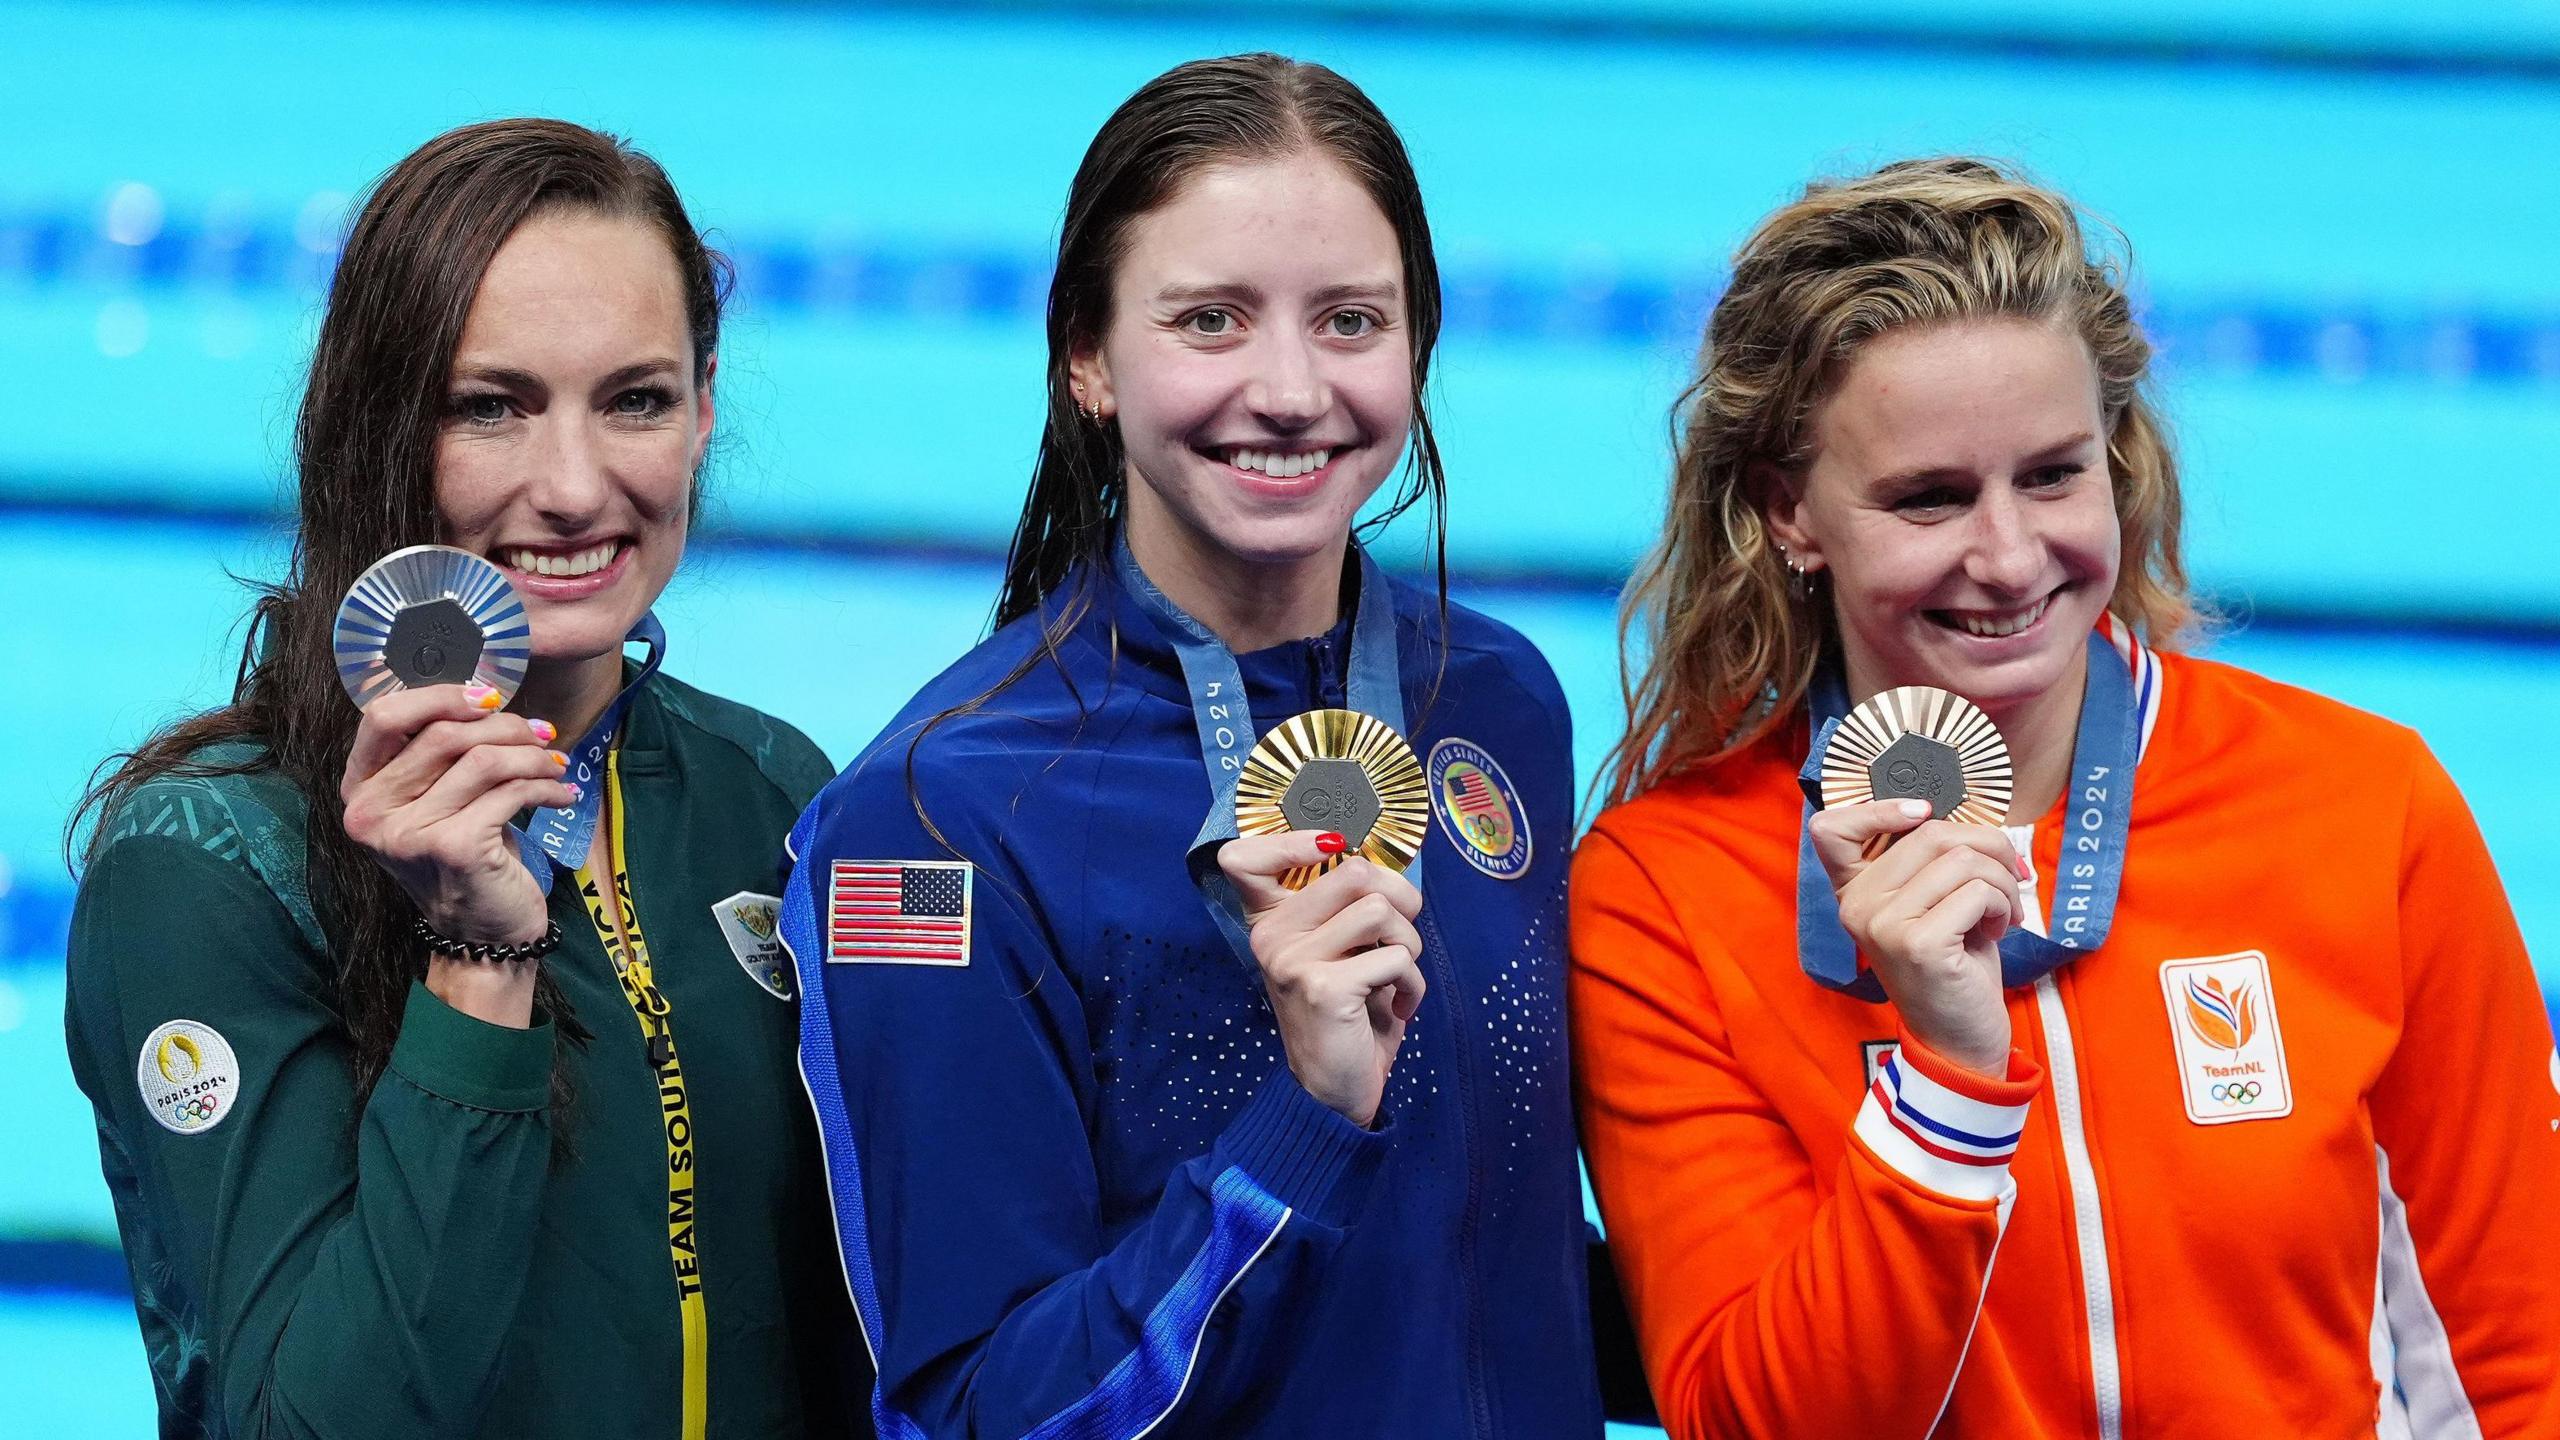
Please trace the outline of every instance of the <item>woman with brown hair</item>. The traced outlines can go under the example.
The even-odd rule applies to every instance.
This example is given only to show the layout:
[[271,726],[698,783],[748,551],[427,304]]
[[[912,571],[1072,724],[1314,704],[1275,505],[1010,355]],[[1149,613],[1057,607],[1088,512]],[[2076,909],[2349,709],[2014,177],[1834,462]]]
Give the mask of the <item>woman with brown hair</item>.
[[[1815,188],[1767,219],[1741,248],[1688,395],[1667,531],[1629,595],[1631,725],[1610,771],[1611,800],[1575,862],[1571,1004],[1586,1154],[1664,1420],[1678,1436],[2514,1435],[2560,1433],[2560,1232],[2545,1197],[2560,1192],[2560,1064],[2501,885],[2459,794],[2414,734],[2324,699],[2175,651],[2194,619],[2179,552],[2179,476],[2144,385],[2151,355],[2116,269],[2092,254],[2070,202],[1987,163],[1933,159]],[[1814,752],[1850,708],[1912,685],[1970,700],[2005,736],[2013,781],[2004,817],[1945,819],[1954,791],[1821,808]]]
[[[1423,399],[1441,298],[1419,186],[1401,140],[1367,95],[1334,71],[1264,53],[1185,63],[1146,83],[1101,125],[1070,187],[1051,302],[1047,423],[994,634],[930,684],[800,820],[782,922],[804,982],[802,1063],[819,1113],[845,1266],[881,1375],[874,1416],[882,1434],[946,1437],[1572,1437],[1598,1434],[1561,1008],[1565,836],[1572,806],[1568,715],[1546,662],[1516,632],[1384,573],[1359,544],[1361,508],[1403,469],[1397,509],[1445,489]],[[1376,758],[1404,748],[1401,851],[1375,842],[1388,797],[1338,754],[1298,770],[1273,831],[1238,838],[1240,775],[1259,738],[1308,737],[1311,711],[1367,737]]]
[[[806,1259],[827,1247],[815,1148],[792,1070],[793,996],[770,935],[788,822],[828,776],[824,757],[791,727],[657,672],[664,636],[649,612],[683,553],[709,435],[725,273],[657,164],[613,138],[562,122],[509,119],[438,136],[388,171],[361,207],[336,270],[296,433],[300,520],[290,573],[260,598],[232,703],[174,725],[113,765],[81,810],[94,817],[67,961],[70,1058],[93,1106],[167,1434],[269,1436],[841,1434],[860,1429],[862,1369],[843,1292]],[[377,557],[426,542],[466,549],[499,566],[524,602],[532,648],[512,710],[486,686],[426,685],[350,706],[331,653],[337,600]]]

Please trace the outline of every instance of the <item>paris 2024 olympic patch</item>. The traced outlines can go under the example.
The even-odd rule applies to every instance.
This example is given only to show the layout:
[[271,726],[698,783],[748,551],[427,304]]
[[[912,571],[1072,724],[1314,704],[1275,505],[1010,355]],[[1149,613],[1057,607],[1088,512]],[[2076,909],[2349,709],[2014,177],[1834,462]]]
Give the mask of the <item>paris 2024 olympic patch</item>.
[[161,1024],[143,1041],[136,1074],[141,1097],[152,1118],[167,1130],[184,1135],[205,1132],[227,1118],[240,1096],[240,1068],[232,1047],[213,1027],[193,1020],[179,1019]]

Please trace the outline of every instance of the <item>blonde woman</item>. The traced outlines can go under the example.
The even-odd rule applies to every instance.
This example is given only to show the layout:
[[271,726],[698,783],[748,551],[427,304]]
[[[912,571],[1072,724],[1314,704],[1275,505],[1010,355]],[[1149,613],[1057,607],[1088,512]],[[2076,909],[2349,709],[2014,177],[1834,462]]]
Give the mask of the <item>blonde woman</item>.
[[[1983,162],[1935,159],[1816,188],[1767,219],[1741,249],[1687,398],[1667,536],[1639,574],[1627,617],[1644,642],[1607,809],[1574,866],[1570,1000],[1588,1160],[1664,1418],[1675,1436],[2560,1435],[2560,1097],[2551,1035],[2510,909],[2465,804],[2415,734],[2330,701],[2176,651],[2192,619],[2179,552],[2178,470],[2143,386],[2150,355],[2115,269],[2093,256],[2070,202]],[[2008,826],[1954,824],[1898,799],[1809,813],[1797,779],[1820,722],[1887,688],[1920,684],[1967,696],[2005,732],[2016,773]]]

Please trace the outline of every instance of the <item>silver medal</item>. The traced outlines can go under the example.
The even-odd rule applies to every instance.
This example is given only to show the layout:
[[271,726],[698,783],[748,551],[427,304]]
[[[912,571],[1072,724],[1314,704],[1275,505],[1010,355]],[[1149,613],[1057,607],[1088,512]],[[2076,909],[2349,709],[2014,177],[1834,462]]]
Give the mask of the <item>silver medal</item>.
[[371,566],[353,585],[338,610],[333,636],[334,656],[342,683],[359,708],[392,691],[431,685],[478,681],[510,700],[523,679],[530,652],[530,631],[523,601],[498,567],[480,556],[448,546],[422,545],[397,550]]

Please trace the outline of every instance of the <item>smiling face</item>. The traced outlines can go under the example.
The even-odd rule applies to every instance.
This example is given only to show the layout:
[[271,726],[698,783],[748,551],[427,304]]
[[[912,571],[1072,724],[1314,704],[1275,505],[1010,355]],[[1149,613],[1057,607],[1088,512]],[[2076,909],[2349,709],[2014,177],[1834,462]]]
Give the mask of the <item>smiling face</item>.
[[1816,455],[1804,473],[1774,487],[1771,527],[1798,564],[1828,576],[1851,690],[1859,697],[1901,684],[1930,684],[1970,698],[2006,729],[2057,702],[2076,703],[2083,650],[2115,587],[2121,548],[2095,370],[2086,346],[2065,328],[1999,317],[1890,332],[1864,346],[1811,422]]
[[679,270],[665,241],[644,221],[573,210],[538,214],[513,231],[482,276],[455,355],[435,457],[436,496],[446,542],[495,560],[525,599],[537,661],[571,661],[619,653],[623,637],[663,590],[685,545],[693,477],[714,419],[708,372],[697,385]]
[[1377,203],[1337,161],[1311,150],[1274,160],[1214,166],[1190,178],[1169,202],[1132,222],[1113,280],[1113,309],[1098,348],[1070,362],[1079,398],[1116,422],[1127,462],[1129,539],[1151,571],[1165,563],[1198,572],[1338,562],[1353,519],[1401,458],[1414,413],[1403,266],[1396,233]]

